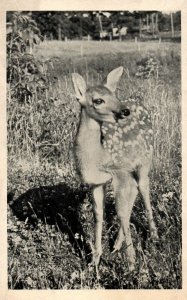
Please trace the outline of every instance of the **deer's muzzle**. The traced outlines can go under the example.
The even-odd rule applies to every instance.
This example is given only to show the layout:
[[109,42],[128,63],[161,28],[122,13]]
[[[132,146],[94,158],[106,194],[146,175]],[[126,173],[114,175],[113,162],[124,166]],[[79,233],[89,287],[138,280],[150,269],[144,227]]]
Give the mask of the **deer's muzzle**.
[[116,121],[119,119],[123,119],[128,116],[130,115],[130,110],[128,108],[124,108],[126,109],[123,109],[119,112],[113,112],[115,117]]

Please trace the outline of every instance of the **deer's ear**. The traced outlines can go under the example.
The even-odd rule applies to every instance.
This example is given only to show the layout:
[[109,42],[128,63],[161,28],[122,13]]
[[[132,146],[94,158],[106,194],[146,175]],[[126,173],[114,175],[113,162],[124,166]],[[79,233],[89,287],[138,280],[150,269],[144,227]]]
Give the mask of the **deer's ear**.
[[117,87],[117,85],[123,73],[123,67],[121,66],[111,71],[108,75],[105,81],[105,85],[110,91],[115,92]]
[[82,76],[77,73],[72,73],[72,79],[75,92],[76,97],[78,101],[83,102],[84,102],[86,90],[86,83]]

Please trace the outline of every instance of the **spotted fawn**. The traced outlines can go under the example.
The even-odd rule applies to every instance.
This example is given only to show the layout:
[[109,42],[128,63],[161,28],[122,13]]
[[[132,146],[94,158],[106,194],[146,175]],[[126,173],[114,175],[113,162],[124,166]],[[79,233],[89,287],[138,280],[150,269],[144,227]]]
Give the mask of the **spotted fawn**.
[[77,166],[82,176],[83,181],[91,186],[93,191],[95,222],[95,248],[93,252],[93,260],[98,267],[102,251],[102,246],[101,242],[102,234],[103,212],[104,193],[106,183],[110,181],[113,187],[117,214],[120,222],[120,229],[115,243],[113,252],[120,250],[123,242],[125,242],[126,256],[130,270],[133,270],[135,266],[135,253],[132,241],[130,229],[130,217],[135,200],[139,190],[145,203],[151,233],[152,237],[157,238],[157,232],[153,217],[149,192],[149,174],[153,149],[152,144],[152,131],[150,118],[148,113],[144,106],[132,99],[121,102],[115,95],[116,89],[119,81],[123,73],[123,67],[118,67],[110,72],[102,85],[87,88],[86,83],[82,76],[76,73],[71,74],[76,97],[81,106],[80,121],[76,137],[74,150],[76,158]]

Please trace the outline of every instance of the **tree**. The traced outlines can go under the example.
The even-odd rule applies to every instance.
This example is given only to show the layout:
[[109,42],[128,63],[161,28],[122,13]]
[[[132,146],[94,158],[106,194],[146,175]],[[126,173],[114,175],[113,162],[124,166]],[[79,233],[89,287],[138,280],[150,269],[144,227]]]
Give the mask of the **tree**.
[[[112,33],[112,28],[118,28],[118,33],[122,27],[127,27],[129,35],[141,35],[143,31],[151,32],[153,34],[159,31],[171,31],[171,14],[165,14],[159,11],[132,11],[134,12],[126,11],[33,11],[24,13],[32,13],[32,17],[38,25],[42,35],[48,38],[59,39],[65,39],[66,36],[69,39],[81,39],[85,36],[90,35],[94,39],[100,39],[100,31]],[[181,30],[181,14],[179,10],[178,12],[172,12],[173,24],[174,30]],[[11,12],[7,12],[7,21],[11,20]]]
[[173,18],[173,14],[171,11],[170,15],[171,19],[171,27],[172,37],[174,37],[174,29]]
[[177,11],[176,13],[173,13],[174,17],[174,24],[175,30],[180,31],[181,29],[181,11]]
[[[157,11],[134,11],[134,18],[139,20],[139,34],[141,37],[142,31],[146,26],[146,31],[149,32],[150,32],[154,35],[156,33],[158,33],[159,29],[158,21],[159,17],[159,12]],[[151,18],[151,23],[150,21]]]

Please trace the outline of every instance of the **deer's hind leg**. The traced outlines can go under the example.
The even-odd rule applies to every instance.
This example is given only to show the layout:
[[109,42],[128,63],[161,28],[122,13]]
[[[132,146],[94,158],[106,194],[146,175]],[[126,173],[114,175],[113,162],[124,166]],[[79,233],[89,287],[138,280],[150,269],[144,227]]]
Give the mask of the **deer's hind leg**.
[[137,187],[137,185],[135,181],[130,175],[131,174],[117,174],[113,179],[113,184],[116,202],[116,209],[117,213],[120,223],[120,227],[118,235],[115,243],[114,250],[115,251],[120,249],[122,245],[123,241],[125,241],[126,249],[126,255],[130,271],[134,269],[135,261],[135,253],[132,241],[130,229],[130,218],[133,206],[138,192]]
[[148,168],[145,166],[139,170],[139,179],[138,184],[139,190],[143,198],[147,213],[149,224],[151,236],[152,238],[156,239],[158,238],[157,231],[153,218],[153,214],[151,205],[150,196],[149,179],[148,172]]

